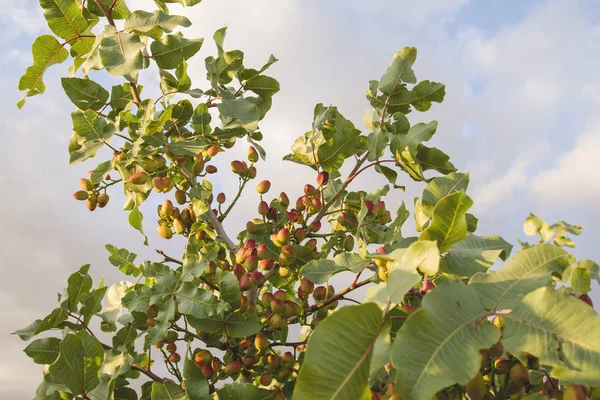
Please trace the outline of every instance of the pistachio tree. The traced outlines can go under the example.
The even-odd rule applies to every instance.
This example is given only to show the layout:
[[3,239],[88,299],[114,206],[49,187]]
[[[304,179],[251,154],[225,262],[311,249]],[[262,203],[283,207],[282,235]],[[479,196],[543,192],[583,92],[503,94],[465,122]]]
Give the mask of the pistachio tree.
[[[368,81],[366,96],[371,108],[360,130],[334,106],[316,105],[311,129],[296,139],[281,165],[300,164],[312,172],[315,181],[303,183],[303,196],[290,200],[285,192],[277,194],[269,181],[253,182],[268,146],[269,133],[259,130],[281,85],[266,72],[277,59],[272,56],[260,67],[246,67],[243,52],[225,46],[226,27],[212,33],[217,53],[205,59],[206,85],[195,87],[188,73],[188,62],[201,48],[205,39],[185,37],[179,30],[192,24],[186,16],[170,14],[169,3],[195,7],[201,0],[154,0],[155,10],[130,10],[125,0],[40,0],[41,10],[52,33],[38,37],[32,45],[33,63],[18,82],[25,99],[45,92],[44,73],[55,64],[71,63],[61,85],[75,108],[71,115],[73,130],[68,147],[71,165],[91,161],[102,148],[112,150],[112,158],[97,162],[72,196],[97,214],[109,203],[111,192],[123,190],[128,221],[140,233],[153,228],[166,241],[179,234],[187,239],[179,254],[160,252],[160,261],[141,261],[122,244],[106,245],[109,262],[127,277],[120,284],[93,284],[88,264],[71,274],[54,310],[15,333],[29,343],[24,351],[35,363],[45,365],[42,381],[35,393],[35,400],[82,399],[402,399],[600,398],[600,321],[588,295],[592,279],[600,280],[598,263],[577,259],[567,251],[583,227],[562,222],[550,224],[531,214],[524,223],[525,233],[537,239],[516,249],[500,237],[476,235],[478,218],[469,212],[473,202],[467,193],[470,174],[459,171],[442,150],[427,144],[437,131],[438,122],[410,123],[410,114],[426,112],[445,97],[445,85],[431,80],[418,80],[413,69],[418,50],[408,46],[397,52],[379,80]],[[232,195],[213,193],[213,182],[221,176],[213,161],[237,145],[248,147],[247,158],[230,163],[240,185]],[[246,208],[247,224],[242,232],[227,232],[223,226],[240,195],[256,186],[256,203]],[[386,196],[404,196],[402,181],[421,183],[423,195],[393,210],[385,202]],[[390,183],[370,193],[353,184],[357,176],[382,174]],[[159,73],[159,97],[148,97],[139,82],[140,75]],[[143,217],[140,206],[151,197],[161,203],[156,215]],[[109,88],[90,78],[90,72],[101,78],[102,71],[123,81]],[[334,288],[331,278],[342,271],[354,276],[345,286]],[[348,295],[361,287],[367,293],[360,302]],[[406,236],[405,224],[416,226],[417,236]]]

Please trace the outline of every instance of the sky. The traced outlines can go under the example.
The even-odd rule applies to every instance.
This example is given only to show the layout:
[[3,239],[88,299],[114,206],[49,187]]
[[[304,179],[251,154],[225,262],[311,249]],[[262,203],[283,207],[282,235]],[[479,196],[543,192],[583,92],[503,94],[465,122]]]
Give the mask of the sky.
[[[309,130],[315,103],[333,104],[363,132],[367,132],[361,121],[368,104],[365,97],[368,81],[380,77],[396,51],[405,46],[417,46],[419,54],[414,68],[418,79],[445,83],[447,95],[443,104],[436,104],[426,113],[410,113],[410,123],[433,120],[440,122],[432,144],[446,151],[459,170],[471,172],[471,182],[468,192],[475,202],[472,211],[480,218],[478,235],[500,235],[515,245],[517,236],[524,238],[522,223],[531,212],[552,223],[561,220],[585,226],[573,252],[578,257],[600,261],[596,248],[600,230],[600,170],[596,163],[600,148],[600,4],[594,0],[501,1],[437,0],[416,2],[380,1],[256,1],[207,0],[192,9],[172,8],[172,12],[186,15],[194,24],[183,31],[189,37],[205,37],[205,45],[190,66],[191,77],[201,88],[204,81],[203,59],[215,52],[211,37],[216,29],[228,25],[225,49],[243,49],[247,67],[260,67],[272,53],[280,60],[267,72],[282,84],[267,117],[261,124],[268,161],[258,166],[258,179],[271,179],[273,194],[284,190],[295,200],[305,183],[315,182],[311,169],[281,161],[295,138]],[[157,198],[143,207],[150,246],[143,246],[141,235],[127,225],[126,213],[121,210],[123,196],[114,192],[107,208],[91,213],[70,195],[78,189],[77,180],[111,154],[102,152],[91,162],[69,167],[67,145],[71,132],[71,105],[60,86],[60,77],[66,74],[66,64],[51,68],[45,76],[46,94],[28,99],[23,111],[14,105],[22,97],[17,88],[18,79],[31,62],[30,46],[35,37],[49,32],[36,0],[0,0],[0,87],[4,88],[0,101],[0,174],[1,268],[0,293],[0,398],[31,399],[41,377],[41,370],[22,353],[25,344],[9,334],[52,310],[69,274],[88,262],[96,284],[102,276],[109,285],[124,278],[107,261],[106,242],[138,253],[138,260],[159,260],[154,248],[177,256],[182,250],[182,240],[163,241],[155,233]],[[247,193],[225,227],[231,231],[244,227],[248,210],[256,208],[256,196]],[[404,200],[409,205],[424,187],[408,183],[407,193],[396,192],[386,201],[395,206]],[[238,181],[227,172],[213,184],[232,198]],[[243,158],[247,146],[242,143],[215,164],[225,171],[233,158]],[[156,70],[142,70],[141,80],[151,95],[157,83]],[[354,185],[374,189],[386,182],[372,175],[356,180]],[[118,81],[101,72],[90,77],[111,85]],[[127,1],[132,10],[153,4],[146,0]],[[600,305],[599,287],[595,285],[593,299]]]

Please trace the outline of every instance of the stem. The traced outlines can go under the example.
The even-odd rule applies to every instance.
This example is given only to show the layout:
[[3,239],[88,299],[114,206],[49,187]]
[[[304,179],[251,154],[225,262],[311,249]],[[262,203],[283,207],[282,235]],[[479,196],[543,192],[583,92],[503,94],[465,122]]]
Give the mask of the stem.
[[103,13],[111,26],[116,27],[114,20],[112,16],[112,5],[110,9],[107,9],[101,1],[102,0],[93,0],[94,2]]
[[139,106],[141,103],[141,101],[139,93],[137,86],[137,84],[131,82],[130,85],[130,89],[132,94],[133,100],[132,100],[134,104],[136,104],[139,108]]
[[133,140],[123,135],[116,133],[114,133],[114,135],[122,138],[130,142],[133,142]]
[[[163,256],[164,258],[163,262],[171,262],[175,263],[179,265],[183,265],[183,262],[167,255],[161,250],[156,249],[155,251],[159,254]],[[217,286],[213,283],[204,278],[204,277],[200,276],[199,279],[213,290],[216,291],[220,291],[219,287]]]
[[371,277],[355,284],[351,285],[350,286],[331,297],[318,304],[313,305],[309,309],[310,312],[313,312],[326,306],[340,299],[346,295],[354,290],[366,285],[372,282],[374,277]]
[[343,183],[340,188],[330,199],[322,208],[313,220],[313,222],[320,221],[327,212],[328,209],[338,200],[342,193],[345,189],[352,181],[357,175],[359,170],[364,162],[366,162],[368,157],[368,153],[359,159],[347,178]]
[[242,183],[238,190],[238,192],[236,196],[228,207],[225,211],[225,212],[221,214],[218,218],[219,221],[223,221],[227,216],[234,206],[239,199],[243,191],[245,186],[249,181],[250,180],[245,178]]
[[296,347],[301,345],[306,344],[307,340],[299,342],[278,343],[276,342],[270,344],[270,347],[283,346],[292,347]]

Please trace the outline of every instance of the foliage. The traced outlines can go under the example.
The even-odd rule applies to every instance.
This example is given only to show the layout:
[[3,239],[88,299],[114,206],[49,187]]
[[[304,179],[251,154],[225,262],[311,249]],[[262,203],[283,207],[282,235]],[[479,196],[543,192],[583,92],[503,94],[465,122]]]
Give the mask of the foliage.
[[[314,169],[316,182],[304,185],[304,194],[292,204],[284,192],[267,201],[272,185],[267,181],[258,182],[258,215],[249,215],[245,230],[231,237],[222,225],[255,174],[265,151],[258,143],[264,138],[259,126],[280,87],[276,79],[264,74],[277,59],[272,56],[260,69],[246,68],[242,50],[225,50],[225,27],[213,33],[218,53],[205,59],[208,87],[194,88],[187,71],[188,61],[203,47],[203,38],[187,38],[178,30],[191,24],[187,17],[169,14],[168,3],[195,6],[200,0],[155,0],[158,11],[130,10],[125,0],[40,0],[51,34],[39,36],[33,43],[33,63],[18,82],[26,97],[44,93],[43,74],[50,67],[70,59],[69,76],[62,79],[63,90],[74,105],[72,138],[69,143],[70,162],[76,164],[93,158],[103,148],[111,149],[114,157],[98,164],[80,183],[81,189],[72,195],[93,211],[109,204],[109,192],[123,186],[130,225],[143,234],[147,226],[139,206],[153,196],[165,201],[158,208],[157,233],[166,240],[180,234],[188,240],[180,258],[158,251],[163,260],[136,262],[137,255],[124,248],[106,244],[110,263],[134,281],[94,287],[87,264],[71,275],[54,311],[15,333],[25,340],[33,340],[24,351],[35,363],[47,365],[35,399],[312,399],[321,398],[344,399],[515,398],[551,398],[600,395],[600,321],[588,296],[591,279],[599,280],[599,266],[591,260],[577,260],[563,248],[575,246],[569,235],[580,235],[582,227],[560,222],[552,225],[531,214],[523,226],[527,235],[540,237],[539,244],[525,244],[511,257],[512,246],[498,236],[476,236],[477,218],[468,212],[474,202],[467,194],[469,175],[458,171],[444,151],[427,145],[439,128],[436,121],[411,125],[407,116],[413,111],[423,112],[444,99],[445,85],[427,80],[418,81],[413,68],[418,50],[409,46],[397,52],[380,80],[368,82],[367,99],[372,107],[365,120],[367,134],[358,129],[335,106],[316,105],[311,129],[297,139],[285,159]],[[210,162],[244,140],[250,143],[247,160],[234,160],[230,167],[239,177],[239,188],[229,201],[224,193],[214,194],[210,176],[219,172]],[[404,190],[397,182],[402,173],[425,186],[421,198],[415,199],[413,214],[418,237],[402,235],[410,214],[404,203],[395,211],[388,209],[383,197]],[[357,175],[370,172],[383,175],[391,183],[372,193],[350,188]],[[159,70],[161,97],[144,97],[139,77],[153,62]],[[108,88],[88,77],[91,70],[105,70],[125,82]],[[329,280],[340,271],[355,275],[348,287],[336,290]],[[369,285],[363,304],[349,304],[351,291]],[[354,164],[345,179],[338,170],[349,162]],[[113,340],[102,343],[96,329],[108,333]],[[490,269],[499,259],[507,263],[495,271]]]

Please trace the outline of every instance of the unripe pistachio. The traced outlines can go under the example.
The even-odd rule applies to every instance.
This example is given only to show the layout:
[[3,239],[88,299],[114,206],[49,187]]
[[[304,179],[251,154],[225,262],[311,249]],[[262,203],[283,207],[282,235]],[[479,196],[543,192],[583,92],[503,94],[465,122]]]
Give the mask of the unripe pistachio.
[[171,229],[167,226],[161,225],[157,227],[157,234],[161,237],[165,239],[171,239],[173,234],[172,233]]
[[159,307],[157,304],[154,304],[150,306],[146,312],[146,316],[149,318],[154,318],[158,315]]
[[98,198],[96,195],[92,195],[88,197],[87,202],[86,204],[89,211],[93,211],[95,210],[97,206]]
[[365,206],[367,209],[367,214],[370,215],[373,213],[374,203],[372,201],[368,200],[364,201]]
[[168,183],[165,178],[161,177],[154,177],[152,180],[152,185],[156,192],[163,192],[165,188],[166,188]]
[[108,204],[109,200],[109,195],[105,193],[103,193],[98,195],[97,204],[98,207],[103,208]]
[[240,362],[236,360],[229,362],[224,368],[224,372],[229,376],[237,374],[241,370],[242,366],[241,362]]
[[151,156],[151,159],[159,165],[159,168],[161,168],[165,166],[166,164],[166,159],[162,156],[158,154],[155,154]]
[[258,264],[258,259],[257,257],[253,255],[248,255],[250,256],[247,256],[244,262],[244,266],[248,272],[254,271],[257,268]]
[[173,221],[173,227],[174,231],[178,234],[181,234],[185,232],[185,226],[182,221],[178,218],[175,218]]
[[284,310],[284,304],[281,300],[277,299],[275,299],[271,301],[270,305],[270,309],[276,314],[283,314]]
[[240,264],[244,263],[246,256],[246,249],[245,248],[241,248],[236,251],[235,259],[236,263]]
[[166,185],[164,189],[163,188],[163,193],[166,193],[173,189],[173,188],[175,184],[173,179],[169,178],[165,178],[165,183]]
[[256,241],[253,239],[249,239],[244,243],[244,247],[247,249],[254,249],[256,246]]
[[289,363],[293,362],[294,358],[292,353],[288,351],[282,354],[281,359],[284,363]]
[[347,235],[343,242],[343,247],[345,251],[352,251],[354,247],[355,242],[354,241],[354,237],[351,235]]
[[165,343],[164,341],[159,341],[154,344],[154,345],[155,348],[159,349],[163,348],[163,347]]
[[265,277],[261,272],[257,271],[253,271],[250,276],[250,283],[253,285],[262,285],[265,281]]
[[246,271],[244,267],[241,264],[237,263],[234,266],[232,271],[237,278],[240,279],[242,275],[246,273]]
[[288,366],[284,366],[277,372],[277,376],[276,377],[278,381],[283,382],[287,381],[292,374],[293,374],[293,370],[292,368]]
[[311,198],[309,196],[305,195],[300,198],[302,203],[302,204],[305,208],[310,206],[311,204]]
[[259,203],[258,210],[259,215],[265,216],[266,215],[269,213],[269,204],[264,201],[262,201]]
[[386,208],[385,210],[385,204],[383,201],[379,201],[373,208],[373,213],[376,217],[380,217],[384,215],[385,215]]
[[266,373],[262,375],[261,376],[259,380],[259,381],[262,386],[268,386],[271,384],[272,380],[272,376]]
[[258,352],[262,352],[268,349],[270,345],[269,341],[267,337],[264,333],[260,332],[256,335],[254,342],[255,347]]
[[592,300],[589,295],[585,294],[583,294],[578,297],[578,298],[587,304],[591,307],[593,307],[593,303]]
[[276,369],[280,367],[282,361],[280,357],[275,354],[269,354],[267,358],[267,363],[271,368]]
[[281,251],[281,256],[286,260],[290,261],[294,259],[297,254],[297,252],[290,244],[282,246]]
[[316,193],[316,188],[313,186],[309,184],[306,184],[304,187],[304,192],[306,195],[307,196],[311,197],[315,195]]
[[246,369],[252,369],[254,366],[256,361],[254,357],[248,356],[243,359],[243,364]]
[[305,277],[304,276],[301,280],[300,287],[305,294],[309,294],[313,292],[314,290],[314,283]]
[[266,258],[268,253],[268,249],[266,245],[264,244],[262,244],[256,247],[256,255],[258,258],[258,259],[262,260]]
[[317,240],[313,238],[314,239],[309,239],[305,244],[304,246],[312,250],[316,250],[317,242]]
[[201,158],[198,159],[193,162],[192,167],[192,171],[191,171],[195,176],[200,175],[203,171],[205,167],[205,163],[203,159]]
[[218,146],[214,145],[211,145],[206,151],[207,155],[211,157],[213,157],[217,155],[221,150]]
[[286,245],[289,241],[291,237],[291,235],[290,231],[286,228],[282,228],[277,232],[276,239],[277,243],[276,244],[280,246]]
[[252,345],[252,342],[250,338],[246,337],[241,340],[239,346],[240,350],[245,351],[249,349]]
[[494,371],[498,374],[504,374],[507,370],[510,363],[510,360],[506,358],[499,358],[494,361]]
[[280,277],[285,278],[289,277],[291,272],[290,271],[286,266],[280,265],[280,266],[277,271]]
[[181,359],[180,355],[177,353],[175,352],[170,355],[169,360],[170,361],[174,363],[178,363]]
[[208,364],[204,364],[201,368],[201,370],[203,374],[206,378],[210,378],[213,376],[214,372],[214,371],[210,364],[206,363]]
[[294,232],[294,237],[298,243],[302,242],[305,238],[306,237],[306,233],[304,229],[300,228],[297,228]]
[[218,194],[216,199],[219,204],[221,204],[225,203],[226,199],[226,198],[225,194],[221,192],[221,193]]
[[173,212],[173,205],[171,201],[169,200],[165,200],[161,207],[159,214],[162,218],[170,218]]
[[156,322],[154,318],[148,318],[146,321],[146,327],[150,328],[151,327],[155,326],[156,324]]
[[244,175],[248,172],[248,168],[247,164],[243,161],[237,160],[235,160],[231,162],[231,168],[234,173],[238,175]]
[[326,171],[322,171],[318,173],[316,181],[319,186],[324,186],[328,183],[329,177],[329,173],[325,172]]
[[259,265],[260,269],[264,271],[268,271],[272,269],[274,266],[274,260],[272,259],[265,259],[261,261]]
[[257,189],[256,189],[259,194],[263,194],[267,193],[270,189],[271,185],[270,181],[266,180],[263,180],[257,184]]
[[77,200],[83,201],[88,199],[89,195],[87,191],[83,190],[79,190],[79,191],[74,192],[72,196]]
[[518,363],[513,365],[510,371],[510,380],[514,383],[520,386],[526,386],[529,382],[529,374],[526,368],[522,364]]
[[280,203],[282,204],[284,208],[287,208],[289,206],[290,202],[288,197],[286,193],[285,192],[281,192],[279,198]]
[[570,383],[566,387],[564,391],[563,400],[585,400],[588,398],[586,390],[584,386]]
[[249,168],[247,175],[249,179],[253,179],[256,178],[257,172],[256,168],[253,166]]
[[314,287],[313,296],[314,300],[317,301],[321,301],[325,299],[327,295],[327,288],[324,286],[319,286],[315,288]]
[[252,285],[250,281],[250,275],[249,273],[245,273],[240,277],[239,282],[240,290],[245,291],[249,290],[250,289]]
[[177,347],[176,343],[171,343],[167,344],[166,350],[170,353],[176,352],[177,351]]
[[147,183],[149,179],[149,176],[144,172],[140,171],[131,175],[128,181],[133,184],[135,185],[139,185]]
[[504,353],[504,349],[502,343],[499,341],[490,348],[489,351],[490,356],[495,357],[499,357]]
[[310,232],[317,233],[321,228],[321,222],[319,221],[314,221],[310,224],[309,228]]
[[466,388],[466,392],[469,397],[469,399],[474,400],[484,400],[485,395],[488,391],[487,386],[483,379],[481,372],[478,372],[476,376],[472,380],[467,383]]
[[248,221],[246,225],[246,229],[248,233],[254,233],[257,231],[256,224],[255,225],[252,221]]
[[309,209],[312,215],[320,211],[322,207],[322,205],[321,200],[317,197],[313,199],[312,200],[309,206]]
[[186,199],[187,200],[185,191],[179,189],[175,191],[175,198],[176,202],[180,205],[184,205],[186,203]]
[[305,210],[306,208],[302,201],[302,197],[299,197],[296,202],[296,206],[295,206],[297,210],[301,212]]
[[251,145],[248,149],[247,156],[248,160],[253,163],[257,162],[259,159],[259,155],[256,149],[252,146]]
[[89,191],[94,189],[94,184],[88,179],[82,178],[79,180],[79,184],[82,189],[86,191]]
[[206,165],[205,169],[208,174],[213,174],[217,173],[218,170],[216,166],[212,165]]
[[223,369],[223,365],[222,361],[218,358],[213,358],[211,362],[211,366],[214,371],[218,373]]

